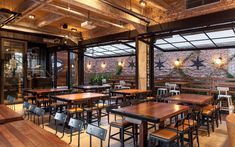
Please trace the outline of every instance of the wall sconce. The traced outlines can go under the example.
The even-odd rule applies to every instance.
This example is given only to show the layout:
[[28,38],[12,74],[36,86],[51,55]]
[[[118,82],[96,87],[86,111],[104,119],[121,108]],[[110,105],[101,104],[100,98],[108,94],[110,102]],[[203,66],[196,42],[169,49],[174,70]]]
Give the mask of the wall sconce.
[[121,61],[119,61],[118,64],[118,66],[123,66],[123,62]]
[[90,61],[87,65],[87,68],[90,69],[91,69],[91,65]]
[[106,63],[104,61],[101,65],[102,68],[105,68],[106,67]]
[[218,57],[220,58],[215,59],[214,63],[218,66],[221,67],[223,63],[222,58],[223,57]]
[[181,63],[179,59],[178,58],[175,62],[174,60],[175,67],[178,67],[176,68],[180,67]]

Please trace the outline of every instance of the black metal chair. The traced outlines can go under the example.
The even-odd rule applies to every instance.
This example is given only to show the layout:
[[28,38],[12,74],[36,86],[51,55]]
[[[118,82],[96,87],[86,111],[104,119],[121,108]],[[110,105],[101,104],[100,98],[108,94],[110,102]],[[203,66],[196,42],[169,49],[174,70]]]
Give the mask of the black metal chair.
[[26,116],[27,114],[28,116],[29,111],[30,103],[26,102],[23,102],[23,113],[25,118]]
[[83,126],[83,121],[76,119],[72,118],[71,117],[68,125],[70,126],[70,140],[69,144],[71,144],[72,141],[73,129],[77,129],[78,133],[78,147],[80,146],[80,134],[82,130]]
[[92,136],[97,137],[99,140],[100,138],[100,145],[101,147],[103,146],[103,142],[101,141],[105,141],[107,133],[107,130],[100,127],[89,124],[88,124],[87,128],[86,133],[90,135],[90,147],[92,147]]
[[67,115],[66,115],[63,113],[56,113],[55,117],[54,117],[56,129],[56,133],[54,134],[57,134],[58,130],[58,124],[61,124],[62,123],[63,127],[62,130],[63,128],[62,133],[61,139],[62,137],[63,139],[65,127],[65,123],[67,119]]
[[15,110],[15,99],[16,101],[15,97],[14,97],[10,95],[8,95],[7,98],[7,102],[9,106],[11,109]]
[[36,107],[34,111],[35,115],[34,116],[36,115],[38,118],[38,125],[40,125],[40,117],[41,117],[43,129],[44,127],[44,118],[45,110],[41,108],[37,107]]

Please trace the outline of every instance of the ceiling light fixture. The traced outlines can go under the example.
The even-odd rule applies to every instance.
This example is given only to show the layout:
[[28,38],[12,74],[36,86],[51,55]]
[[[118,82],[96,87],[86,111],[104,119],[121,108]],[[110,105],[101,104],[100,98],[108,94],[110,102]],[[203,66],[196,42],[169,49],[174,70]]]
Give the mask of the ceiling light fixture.
[[29,17],[28,15],[29,19],[35,19],[35,15],[29,15]]
[[77,32],[77,29],[75,28],[71,28],[72,33],[73,32]]
[[140,0],[139,3],[141,6],[141,7],[145,7],[147,4],[145,0]]

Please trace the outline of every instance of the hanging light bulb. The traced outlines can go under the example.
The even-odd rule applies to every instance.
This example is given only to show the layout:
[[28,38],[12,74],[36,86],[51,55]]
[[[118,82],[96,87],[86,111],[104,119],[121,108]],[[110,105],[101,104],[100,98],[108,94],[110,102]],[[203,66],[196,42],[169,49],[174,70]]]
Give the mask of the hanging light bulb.
[[91,69],[91,65],[90,61],[87,65],[87,68],[90,69]]
[[101,65],[102,68],[105,68],[106,67],[106,63],[104,61]]
[[123,62],[121,61],[119,61],[118,64],[118,66],[123,66]]
[[147,4],[145,0],[140,0],[139,3],[141,6],[141,7],[145,7]]
[[177,67],[178,68],[181,64],[180,60],[178,58],[175,62],[174,60],[175,67]]
[[219,66],[221,66],[223,62],[222,61],[222,57],[218,57],[220,58],[215,59],[215,64]]

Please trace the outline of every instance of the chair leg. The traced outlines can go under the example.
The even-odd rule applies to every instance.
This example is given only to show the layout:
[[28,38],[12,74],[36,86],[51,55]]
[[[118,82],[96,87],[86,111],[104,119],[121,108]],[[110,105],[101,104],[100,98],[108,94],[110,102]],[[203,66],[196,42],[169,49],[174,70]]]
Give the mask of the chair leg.
[[73,143],[72,142],[72,128],[70,128],[70,140],[69,144]]
[[63,123],[63,127],[61,139],[62,138],[64,137],[65,126],[65,123]]
[[209,137],[210,135],[210,128],[209,117],[207,117],[207,131]]
[[200,146],[199,142],[199,138],[198,127],[196,127],[196,135],[198,147]]
[[135,125],[132,126],[132,131],[133,139],[134,147],[136,147],[136,138],[135,129]]
[[120,137],[121,147],[124,147],[124,128],[120,129]]
[[110,143],[111,131],[111,124],[109,127],[109,134],[108,143],[108,147],[110,147]]

